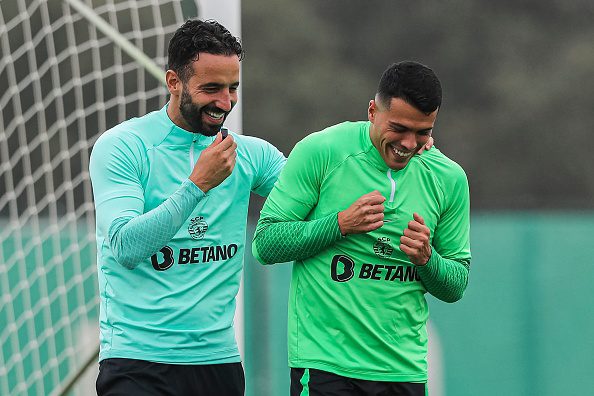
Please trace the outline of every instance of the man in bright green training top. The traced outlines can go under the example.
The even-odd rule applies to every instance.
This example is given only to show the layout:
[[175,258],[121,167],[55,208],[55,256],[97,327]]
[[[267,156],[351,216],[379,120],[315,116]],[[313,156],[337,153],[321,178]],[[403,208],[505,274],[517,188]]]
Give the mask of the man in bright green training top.
[[260,262],[269,264],[294,260],[289,306],[289,364],[291,368],[291,395],[425,395],[427,378],[427,331],[428,309],[424,294],[428,292],[442,301],[455,302],[461,298],[467,285],[470,261],[469,234],[469,192],[467,178],[462,168],[434,147],[417,155],[430,138],[441,103],[441,85],[433,70],[416,62],[402,62],[390,66],[382,76],[376,96],[369,104],[368,121],[342,123],[310,135],[297,144],[263,208],[254,237],[253,252]]

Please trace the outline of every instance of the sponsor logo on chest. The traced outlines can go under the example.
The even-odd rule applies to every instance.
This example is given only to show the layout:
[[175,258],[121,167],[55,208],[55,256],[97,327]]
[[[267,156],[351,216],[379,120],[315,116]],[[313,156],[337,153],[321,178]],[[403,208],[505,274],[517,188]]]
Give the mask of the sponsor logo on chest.
[[187,248],[180,248],[176,253],[171,247],[166,246],[159,250],[161,254],[154,254],[151,258],[151,262],[154,269],[158,271],[163,271],[168,269],[176,263],[183,265],[189,264],[212,263],[227,260],[235,256],[238,249],[238,244],[230,244],[228,245],[221,245]]
[[[396,265],[365,263],[359,264],[355,263],[354,259],[346,255],[335,255],[332,260],[331,265],[331,278],[337,282],[345,282],[351,280],[355,275],[358,279],[374,281],[403,282],[417,282],[421,280],[414,265]],[[388,259],[393,255],[394,248],[389,237],[379,236],[372,247],[373,251],[378,258]]]

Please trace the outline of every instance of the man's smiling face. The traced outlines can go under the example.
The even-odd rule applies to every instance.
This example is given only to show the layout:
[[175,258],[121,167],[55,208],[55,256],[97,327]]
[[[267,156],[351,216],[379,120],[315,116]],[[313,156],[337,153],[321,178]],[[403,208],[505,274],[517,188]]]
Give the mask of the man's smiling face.
[[237,102],[238,98],[237,90],[239,85],[239,58],[235,55],[228,56],[224,55],[216,55],[205,53],[200,53],[198,59],[192,63],[193,74],[188,78],[186,82],[182,82],[182,89],[179,104],[179,112],[183,129],[196,133],[200,133],[207,136],[214,136],[219,132],[227,116]]
[[372,142],[389,168],[396,170],[403,169],[415,153],[419,151],[421,147],[427,143],[432,132],[437,115],[438,109],[428,114],[424,113],[400,98],[391,98],[390,102],[385,104],[377,97],[369,103],[368,118],[371,123],[370,136]]

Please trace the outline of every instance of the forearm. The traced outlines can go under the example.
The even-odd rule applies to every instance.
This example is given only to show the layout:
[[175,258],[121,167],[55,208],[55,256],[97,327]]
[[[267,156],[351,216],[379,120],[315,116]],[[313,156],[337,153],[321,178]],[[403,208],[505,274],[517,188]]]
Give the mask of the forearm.
[[304,259],[312,256],[329,246],[342,237],[338,224],[337,213],[319,219],[307,221],[276,221],[270,218],[261,218],[257,227],[252,246],[254,255],[262,264],[271,264]]
[[153,210],[136,217],[122,217],[114,220],[110,226],[108,234],[109,245],[117,261],[126,268],[132,269],[136,267],[138,263],[156,253],[171,240],[190,215],[200,200],[204,197],[204,193],[190,181],[186,180],[174,194]]
[[433,249],[431,256],[426,265],[417,267],[418,273],[427,291],[437,298],[443,301],[452,303],[461,299],[468,283],[468,276],[470,264],[469,260],[461,260],[459,261],[443,258]]

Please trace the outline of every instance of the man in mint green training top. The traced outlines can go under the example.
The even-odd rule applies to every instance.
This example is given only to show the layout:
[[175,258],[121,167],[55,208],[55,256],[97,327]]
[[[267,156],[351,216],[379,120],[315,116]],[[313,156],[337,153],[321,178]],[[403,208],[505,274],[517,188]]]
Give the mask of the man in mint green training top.
[[100,292],[100,370],[96,385],[98,395],[188,396],[201,395],[240,396],[244,394],[244,374],[233,328],[236,296],[239,288],[244,256],[248,202],[251,191],[264,196],[271,190],[286,159],[276,148],[262,140],[225,131],[221,125],[238,100],[239,64],[243,54],[240,42],[216,21],[189,20],[177,30],[169,43],[168,68],[165,75],[171,100],[162,109],[122,123],[107,131],[97,141],[91,154],[90,169],[96,210],[97,258]]
[[430,138],[441,102],[441,85],[433,70],[418,63],[406,61],[392,65],[382,75],[376,97],[369,102],[368,121],[342,123],[310,135],[296,145],[262,210],[251,249],[260,262],[269,264],[294,260],[289,305],[289,364],[291,368],[291,395],[401,395],[420,396],[426,394],[427,370],[427,304],[424,294],[428,292],[442,301],[455,302],[461,298],[467,285],[470,261],[469,234],[469,193],[467,179],[463,169],[434,147],[417,155]]

